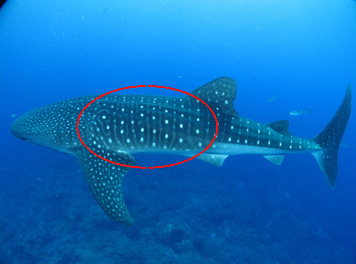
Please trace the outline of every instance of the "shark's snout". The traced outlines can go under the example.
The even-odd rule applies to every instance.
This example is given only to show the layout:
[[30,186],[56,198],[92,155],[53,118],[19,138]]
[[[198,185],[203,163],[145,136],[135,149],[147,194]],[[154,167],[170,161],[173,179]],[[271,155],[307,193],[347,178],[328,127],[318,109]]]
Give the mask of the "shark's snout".
[[31,118],[29,118],[29,114],[24,114],[14,121],[10,128],[11,133],[16,137],[23,140],[27,140],[27,136],[31,135],[32,127],[31,122]]
[[11,133],[16,137],[21,139],[25,139],[22,134],[21,131],[21,127],[17,119],[11,126],[10,129]]

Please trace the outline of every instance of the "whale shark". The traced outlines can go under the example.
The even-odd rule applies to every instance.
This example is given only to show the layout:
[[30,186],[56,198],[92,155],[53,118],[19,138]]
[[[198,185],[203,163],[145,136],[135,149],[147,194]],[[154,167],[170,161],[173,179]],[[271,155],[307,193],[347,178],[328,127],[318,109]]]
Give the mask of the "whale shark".
[[[79,161],[90,189],[97,202],[107,215],[115,221],[131,226],[134,222],[125,204],[122,192],[122,181],[125,174],[135,163],[134,153],[159,153],[176,154],[190,157],[202,151],[216,135],[215,140],[207,150],[196,158],[220,167],[229,155],[248,154],[258,154],[277,165],[281,164],[285,154],[312,153],[331,187],[334,187],[338,171],[337,161],[339,146],[350,116],[352,94],[350,84],[347,88],[345,96],[340,106],[331,120],[320,134],[310,140],[291,135],[287,119],[266,124],[245,118],[238,114],[233,105],[237,90],[235,81],[227,77],[221,77],[194,90],[191,94],[206,102],[216,115],[215,119],[210,110],[193,96],[170,97],[166,96],[110,94],[90,104],[83,113],[78,126],[82,139],[89,148],[102,157],[111,161],[130,166],[119,166],[106,161],[92,154],[80,141],[76,129],[77,119],[84,107],[99,96],[85,96],[59,102],[30,111],[19,117],[11,126],[11,132],[16,137],[46,147],[74,155]],[[216,120],[218,123],[218,134],[216,129]]]

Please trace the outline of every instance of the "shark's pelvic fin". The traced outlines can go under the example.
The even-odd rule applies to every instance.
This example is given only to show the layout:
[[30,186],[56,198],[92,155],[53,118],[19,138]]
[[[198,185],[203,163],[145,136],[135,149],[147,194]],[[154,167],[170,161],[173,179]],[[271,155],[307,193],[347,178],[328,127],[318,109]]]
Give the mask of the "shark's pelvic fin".
[[223,164],[223,163],[228,156],[228,155],[209,154],[202,153],[204,154],[199,155],[197,158],[204,161],[209,163],[213,165],[221,167]]
[[351,87],[349,84],[346,93],[342,103],[332,119],[318,136],[312,139],[316,142],[322,147],[323,150],[312,153],[316,159],[320,168],[326,176],[329,183],[331,187],[334,187],[337,176],[338,168],[337,164],[338,152],[339,146],[346,127],[350,116],[351,110],[351,104],[352,94]]
[[[129,168],[113,164],[103,160],[95,156],[83,147],[74,152],[81,165],[88,184],[97,202],[109,217],[116,221],[128,225],[133,225],[133,220],[125,204],[122,193],[122,183],[123,177]],[[135,160],[131,155],[125,152],[117,152],[109,150],[106,150],[106,158],[118,163],[129,165],[135,165]]]
[[211,107],[214,112],[219,111],[236,116],[238,116],[238,114],[234,108],[233,103],[236,98],[236,93],[237,89],[236,87],[236,83],[233,79],[226,77],[221,77],[202,86],[194,90],[192,94],[203,100],[205,102]]
[[263,157],[267,159],[269,161],[276,165],[281,165],[282,161],[283,163],[284,155],[264,155]]

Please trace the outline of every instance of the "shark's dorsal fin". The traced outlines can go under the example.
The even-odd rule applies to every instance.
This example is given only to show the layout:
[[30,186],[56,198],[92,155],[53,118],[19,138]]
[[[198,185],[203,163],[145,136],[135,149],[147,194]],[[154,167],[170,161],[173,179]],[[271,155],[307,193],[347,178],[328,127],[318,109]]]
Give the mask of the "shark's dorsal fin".
[[282,120],[274,122],[267,124],[267,125],[275,131],[286,135],[292,135],[289,130],[289,121],[287,120]]
[[[125,204],[122,194],[122,184],[123,176],[125,175],[129,168],[113,164],[96,157],[83,147],[75,151],[74,153],[81,165],[88,184],[97,202],[109,217],[116,221],[128,225],[133,225],[133,220]],[[100,153],[103,157],[107,158],[115,162],[128,165],[135,165],[135,160],[131,155],[125,152],[117,152],[109,150],[104,150],[105,154]]]
[[237,116],[238,114],[234,108],[233,103],[236,98],[236,93],[237,89],[236,87],[236,83],[233,79],[226,77],[222,77],[201,86],[193,91],[192,94],[203,100],[205,102],[211,107],[213,111],[221,112]]

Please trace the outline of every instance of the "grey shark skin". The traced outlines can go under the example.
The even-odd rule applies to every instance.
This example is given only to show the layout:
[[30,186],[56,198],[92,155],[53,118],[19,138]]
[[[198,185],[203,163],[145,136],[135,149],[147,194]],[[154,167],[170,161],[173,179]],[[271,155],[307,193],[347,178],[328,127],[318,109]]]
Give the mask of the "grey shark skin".
[[[203,150],[213,138],[216,131],[215,121],[209,109],[199,101],[190,96],[177,97],[127,95],[119,95],[115,93],[106,96],[92,103],[84,112],[79,124],[81,136],[86,145],[96,153],[109,160],[123,164],[134,165],[136,160],[130,155],[139,152],[158,153],[171,153],[192,156]],[[287,153],[311,153],[316,159],[320,168],[326,176],[329,183],[333,188],[337,175],[337,161],[338,149],[351,112],[351,86],[348,87],[343,102],[330,122],[318,136],[312,139],[303,139],[292,135],[288,130],[289,123],[285,120],[264,124],[241,117],[232,106],[236,96],[236,85],[234,79],[223,77],[202,86],[191,93],[206,102],[216,114],[219,126],[219,132],[213,145],[198,158],[215,165],[221,166],[227,155],[246,154],[260,154],[279,166]],[[12,133],[18,138],[76,156],[80,163],[89,186],[96,200],[103,210],[113,219],[121,223],[130,225],[134,223],[124,202],[122,194],[122,180],[129,168],[106,162],[90,153],[80,142],[76,130],[77,118],[82,109],[97,96],[86,96],[55,103],[29,112],[17,119],[11,127]]]

